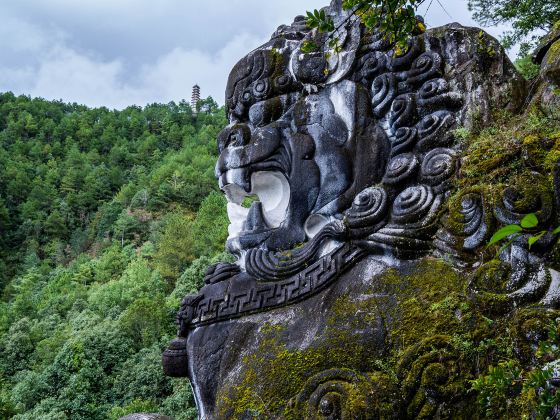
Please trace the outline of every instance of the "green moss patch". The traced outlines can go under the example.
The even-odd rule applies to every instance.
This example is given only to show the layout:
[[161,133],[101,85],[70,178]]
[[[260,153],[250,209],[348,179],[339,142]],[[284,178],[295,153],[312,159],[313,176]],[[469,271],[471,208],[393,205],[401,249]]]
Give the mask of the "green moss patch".
[[488,187],[493,186],[497,188],[502,184],[509,184],[514,177],[529,174],[537,169],[547,175],[551,174],[554,167],[560,155],[560,122],[547,118],[536,109],[530,111],[525,117],[514,116],[506,112],[495,113],[493,125],[484,129],[479,134],[470,134],[462,136],[461,145],[463,152],[462,166],[457,186],[461,190],[474,187]]

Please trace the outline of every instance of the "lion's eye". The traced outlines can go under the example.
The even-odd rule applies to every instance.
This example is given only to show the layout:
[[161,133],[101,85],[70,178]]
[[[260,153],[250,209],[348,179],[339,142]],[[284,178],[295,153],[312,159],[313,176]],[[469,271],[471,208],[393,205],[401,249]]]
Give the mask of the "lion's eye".
[[223,130],[222,130],[218,136],[218,147],[221,153],[226,147],[237,147],[246,145],[249,141],[251,137],[250,129],[246,124],[242,123],[238,123],[233,126],[227,127]]
[[244,142],[243,141],[243,134],[236,130],[229,134],[226,146],[231,146],[235,147],[239,146],[243,146]]
[[229,135],[228,138],[226,146],[237,146],[239,135],[238,137],[238,133],[234,132]]

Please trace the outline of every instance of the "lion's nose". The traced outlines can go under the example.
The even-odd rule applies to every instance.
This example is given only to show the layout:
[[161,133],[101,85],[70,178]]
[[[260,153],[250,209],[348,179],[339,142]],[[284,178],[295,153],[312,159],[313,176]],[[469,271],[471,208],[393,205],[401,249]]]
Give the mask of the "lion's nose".
[[[240,189],[246,192],[246,193],[250,193],[251,189],[251,185],[250,178],[247,168],[234,168],[236,169],[231,169],[224,172],[219,175],[218,180],[220,189],[226,193],[226,196],[229,191],[235,191]],[[229,197],[232,202],[237,202],[236,197]],[[245,195],[243,193],[243,198]]]

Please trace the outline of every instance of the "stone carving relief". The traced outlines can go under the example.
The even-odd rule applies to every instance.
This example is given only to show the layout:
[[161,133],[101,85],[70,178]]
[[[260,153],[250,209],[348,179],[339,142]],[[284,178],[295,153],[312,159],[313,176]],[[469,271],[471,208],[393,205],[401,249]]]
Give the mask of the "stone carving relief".
[[[519,222],[526,213],[536,213],[543,228],[558,225],[557,193],[537,188],[519,191],[509,186],[498,198],[477,190],[452,195],[461,166],[462,146],[454,130],[472,125],[475,112],[486,118],[490,108],[519,106],[507,92],[524,89],[523,81],[503,54],[484,59],[477,52],[478,31],[454,24],[413,37],[405,54],[397,56],[383,33],[367,31],[335,1],[325,11],[334,18],[343,51],[330,51],[325,35],[308,29],[302,16],[289,26],[281,26],[267,43],[242,58],[231,71],[226,90],[226,107],[230,124],[217,137],[220,156],[215,168],[219,184],[228,200],[227,210],[231,222],[226,247],[237,259],[236,263],[220,263],[209,268],[201,292],[184,298],[178,315],[179,337],[164,354],[164,368],[171,376],[190,376],[202,416],[214,417],[221,380],[230,381],[224,360],[233,359],[244,350],[224,350],[238,331],[271,311],[292,306],[292,312],[307,304],[328,312],[322,299],[362,278],[375,279],[376,267],[396,268],[430,256],[441,257],[466,270],[477,271],[475,278],[482,279],[486,274],[477,257],[498,225]],[[475,299],[501,302],[491,308],[500,311],[532,301],[555,308],[560,305],[560,275],[546,265],[546,255],[553,243],[551,235],[546,235],[530,250],[523,235],[501,254],[500,287],[492,288],[492,282],[475,280],[468,286]],[[460,396],[457,369],[462,369],[445,336],[418,344],[401,362],[398,377],[408,416],[436,412],[439,404]],[[378,383],[365,373],[335,366],[311,376],[298,394],[290,400],[289,409],[303,418],[373,418],[382,414],[362,413],[345,400],[354,392],[379,400]],[[422,382],[428,370],[441,379],[435,382]],[[311,41],[320,49],[306,53],[301,47]],[[259,197],[249,208],[242,207],[246,197]],[[225,372],[209,379],[213,371]]]

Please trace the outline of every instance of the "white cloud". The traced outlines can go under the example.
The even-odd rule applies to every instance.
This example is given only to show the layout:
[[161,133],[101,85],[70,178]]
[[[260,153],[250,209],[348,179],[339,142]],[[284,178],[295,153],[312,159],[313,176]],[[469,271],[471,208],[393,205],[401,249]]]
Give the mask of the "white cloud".
[[45,45],[45,32],[35,25],[29,23],[20,19],[12,18],[9,17],[2,20],[2,24],[0,26],[0,49],[8,51],[21,52],[33,52],[37,51]]
[[219,103],[223,103],[225,87],[229,72],[235,63],[249,51],[264,43],[266,39],[256,39],[246,33],[235,37],[215,54],[194,50],[185,50],[179,47],[159,58],[155,64],[145,66],[140,73],[141,84],[148,86],[158,96],[160,101],[165,102],[182,98],[190,98],[191,88],[195,82],[201,86],[202,97],[211,96]]
[[125,92],[118,92],[119,88],[118,81],[123,69],[121,61],[103,62],[97,61],[85,55],[81,55],[71,49],[61,46],[55,46],[41,62],[36,70],[34,82],[30,92],[31,96],[39,96],[51,99],[70,98],[74,101],[94,106],[106,105],[111,106],[117,106],[118,95]]
[[[196,2],[195,10],[205,25],[196,27],[196,16],[189,16],[189,25],[179,26],[173,9],[184,13],[184,4],[179,8],[176,0],[165,0],[152,7],[144,0],[132,7],[131,0],[84,2],[83,7],[77,8],[76,3],[63,0],[52,0],[48,11],[40,4],[24,0],[17,7],[12,3],[7,9],[8,14],[0,28],[0,91],[11,91],[15,93],[81,103],[91,106],[104,106],[120,108],[133,104],[143,105],[153,102],[167,102],[190,98],[192,86],[197,82],[201,87],[203,97],[210,96],[222,104],[228,73],[235,63],[249,51],[266,41],[276,26],[269,27],[261,34],[237,24],[235,15],[229,18],[229,23],[223,22],[224,8],[231,10],[235,5],[241,14],[242,6],[217,2],[208,3],[204,12],[204,3]],[[115,22],[128,30],[125,35],[129,39],[144,40],[146,49],[152,48],[152,53],[142,56],[124,47],[117,48],[115,53],[110,52],[114,44],[126,42],[117,34]],[[91,34],[97,35],[101,38],[111,35],[112,39],[99,45],[82,42]],[[206,37],[220,39],[218,48],[203,48]],[[128,13],[121,21],[114,19],[103,19],[102,15],[123,14],[126,9]],[[186,42],[183,33],[198,35],[196,39]],[[148,25],[151,10],[158,25]],[[142,43],[131,46],[131,50],[144,48]],[[214,13],[218,14],[215,25],[210,25]],[[81,29],[78,33],[74,27],[77,21]],[[169,39],[169,32],[175,32],[175,38]],[[265,14],[265,8],[261,7],[258,13]],[[160,42],[155,47],[151,40]],[[66,17],[61,18],[65,9]],[[165,18],[169,24],[165,26]]]
[[214,54],[196,50],[187,50],[176,48],[158,58],[154,63],[148,63],[136,69],[126,69],[122,60],[104,61],[93,54],[80,53],[63,44],[53,45],[41,52],[41,58],[36,66],[29,66],[21,70],[0,67],[0,87],[17,86],[16,93],[24,93],[49,99],[59,99],[86,104],[92,106],[106,106],[112,108],[122,108],[132,104],[142,105],[153,102],[167,102],[190,98],[192,85],[197,82],[202,88],[202,97],[211,96],[222,104],[228,73],[238,59],[255,47],[263,43],[266,39],[256,39],[246,34],[235,37]]
[[[0,91],[15,90],[20,93],[30,93],[28,92],[20,92],[18,91],[19,87],[24,86],[30,86],[34,78],[35,72],[34,68],[30,66],[23,66],[18,68],[14,68],[6,66],[0,67]],[[18,87],[15,89],[10,89],[10,87]],[[6,85],[6,88],[1,88]]]

